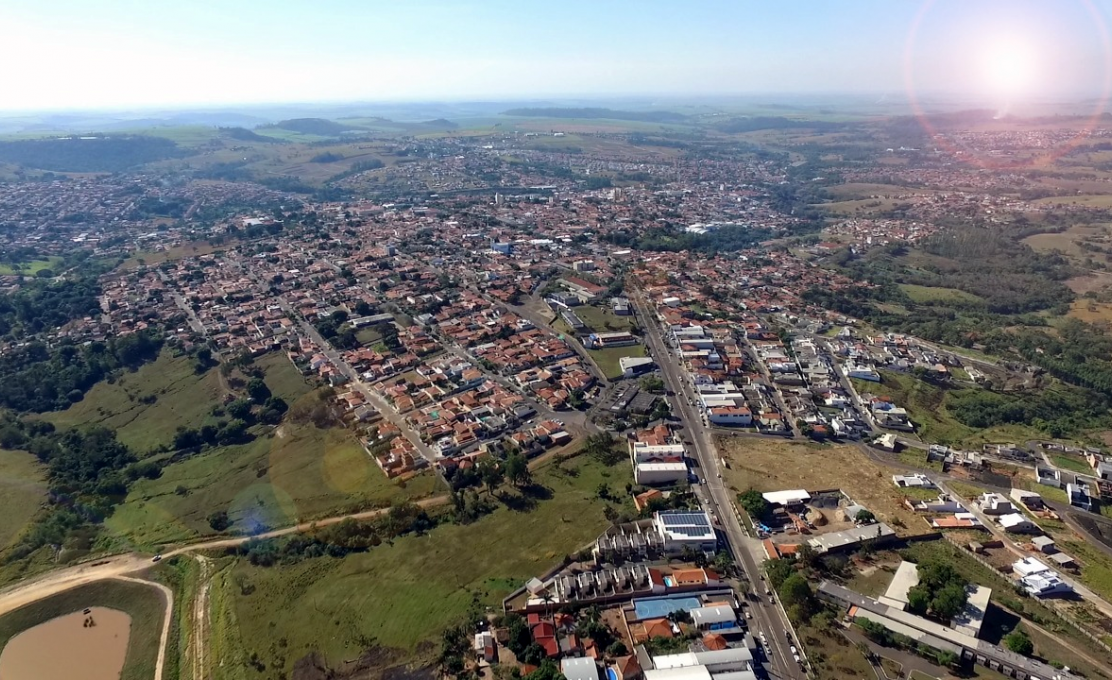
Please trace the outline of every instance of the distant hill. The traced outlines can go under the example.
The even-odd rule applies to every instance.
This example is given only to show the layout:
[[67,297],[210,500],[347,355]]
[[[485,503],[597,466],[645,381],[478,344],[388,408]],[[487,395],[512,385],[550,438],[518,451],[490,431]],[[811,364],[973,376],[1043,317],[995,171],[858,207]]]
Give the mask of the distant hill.
[[0,162],[8,162],[25,167],[60,172],[120,172],[151,162],[184,156],[187,152],[169,139],[138,135],[123,135],[119,136],[100,136],[72,137],[36,140],[20,140],[0,142]]
[[842,123],[836,123],[825,121],[819,121],[792,119],[776,116],[755,116],[734,118],[715,125],[716,129],[726,133],[739,133],[771,129],[793,129],[802,128],[828,131],[844,129],[846,125]]
[[298,118],[281,121],[271,125],[261,126],[256,129],[278,128],[303,134],[323,136],[338,136],[355,129],[333,121],[319,118]]
[[440,130],[455,130],[459,128],[458,124],[443,118],[436,119],[420,123],[421,128],[422,127]]
[[686,116],[678,113],[666,111],[626,111],[603,108],[577,108],[547,107],[545,108],[517,108],[504,111],[502,115],[526,117],[563,118],[588,119],[605,119],[663,123],[682,123],[688,120]]
[[221,134],[230,138],[241,141],[245,141],[266,143],[281,144],[286,142],[277,138],[261,135],[242,127],[227,127],[225,128],[218,128]]

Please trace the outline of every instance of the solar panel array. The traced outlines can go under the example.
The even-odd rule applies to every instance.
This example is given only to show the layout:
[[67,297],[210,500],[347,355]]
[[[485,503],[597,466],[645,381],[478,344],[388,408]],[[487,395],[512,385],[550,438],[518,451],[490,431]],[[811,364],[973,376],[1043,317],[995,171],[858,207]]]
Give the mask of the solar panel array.
[[709,525],[705,525],[701,527],[686,526],[670,527],[669,526],[668,531],[673,534],[678,535],[683,535],[689,537],[698,537],[707,535],[709,529]]
[[706,515],[702,513],[661,513],[660,516],[664,526],[675,531],[677,527],[700,527],[704,529],[710,526],[709,522]]

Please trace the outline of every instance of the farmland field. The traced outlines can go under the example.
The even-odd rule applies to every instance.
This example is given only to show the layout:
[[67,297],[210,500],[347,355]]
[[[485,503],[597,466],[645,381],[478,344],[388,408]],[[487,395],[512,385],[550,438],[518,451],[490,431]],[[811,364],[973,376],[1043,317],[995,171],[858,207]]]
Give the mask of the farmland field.
[[197,376],[189,357],[175,357],[165,349],[158,359],[122,376],[113,383],[101,382],[94,386],[81,401],[74,404],[64,411],[45,414],[41,417],[61,428],[101,425],[115,429],[120,441],[140,455],[172,440],[178,426],[197,427],[220,401],[222,393],[218,372],[215,368]]
[[0,450],[0,551],[12,544],[29,524],[41,505],[46,499],[47,489],[43,467],[33,455],[22,451]]
[[[320,651],[330,665],[351,658],[370,645],[392,649],[407,657],[427,661],[430,647],[421,644],[434,641],[445,627],[461,619],[475,597],[483,605],[495,605],[517,585],[559,563],[566,554],[576,552],[591,543],[607,524],[602,511],[607,504],[597,498],[595,490],[603,481],[615,489],[629,480],[629,466],[623,462],[610,468],[581,456],[559,465],[548,464],[535,471],[535,480],[548,490],[532,509],[514,510],[502,507],[471,525],[442,524],[425,536],[405,536],[362,553],[341,558],[312,558],[293,565],[263,568],[241,561],[222,574],[214,589],[216,608],[214,630],[229,630],[225,638],[228,678],[242,677],[243,660],[253,651],[275,669],[287,668],[314,649]],[[287,640],[280,665],[272,666],[276,652],[270,643],[279,637]]]
[[350,431],[340,428],[322,429],[287,423],[245,444],[215,448],[167,465],[158,479],[136,481],[124,502],[105,523],[113,533],[144,545],[181,541],[215,533],[207,521],[210,512],[224,510],[232,521],[231,532],[241,532],[263,527],[276,528],[326,516],[387,505],[395,499],[425,497],[439,488],[436,478],[428,473],[401,484],[388,480]]

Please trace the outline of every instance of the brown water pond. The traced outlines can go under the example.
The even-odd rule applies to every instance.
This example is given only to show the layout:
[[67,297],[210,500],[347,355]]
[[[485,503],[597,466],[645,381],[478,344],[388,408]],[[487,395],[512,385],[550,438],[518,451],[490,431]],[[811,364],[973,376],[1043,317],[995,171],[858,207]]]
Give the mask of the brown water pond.
[[125,661],[131,622],[130,616],[118,610],[97,607],[56,618],[22,632],[11,639],[0,654],[0,680],[118,680]]

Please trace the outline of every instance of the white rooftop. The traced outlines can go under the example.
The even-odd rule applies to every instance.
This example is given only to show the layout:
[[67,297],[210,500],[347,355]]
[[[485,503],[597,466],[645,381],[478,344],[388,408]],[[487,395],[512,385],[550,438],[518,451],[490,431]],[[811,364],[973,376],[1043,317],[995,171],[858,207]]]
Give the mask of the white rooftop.
[[768,502],[775,505],[789,505],[798,504],[809,500],[811,495],[805,490],[800,489],[796,490],[786,490],[762,493],[763,498]]

